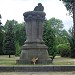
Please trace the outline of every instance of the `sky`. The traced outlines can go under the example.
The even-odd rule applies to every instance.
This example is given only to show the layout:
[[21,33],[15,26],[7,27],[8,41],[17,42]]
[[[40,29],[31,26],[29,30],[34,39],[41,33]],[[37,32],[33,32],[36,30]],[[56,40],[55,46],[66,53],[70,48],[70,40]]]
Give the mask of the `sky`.
[[42,3],[42,4],[44,7],[44,11],[46,14],[46,19],[51,19],[49,18],[55,17],[57,19],[63,20],[62,21],[64,25],[64,27],[67,31],[73,24],[73,20],[71,16],[67,15],[68,14],[68,10],[67,12],[66,8],[62,2],[58,0],[0,0],[0,13],[2,16],[2,17],[1,21],[3,25],[5,24],[7,20],[12,20],[13,19],[19,22],[19,23],[24,22],[24,20],[23,13],[29,11],[33,11],[36,5],[37,7],[38,3]]

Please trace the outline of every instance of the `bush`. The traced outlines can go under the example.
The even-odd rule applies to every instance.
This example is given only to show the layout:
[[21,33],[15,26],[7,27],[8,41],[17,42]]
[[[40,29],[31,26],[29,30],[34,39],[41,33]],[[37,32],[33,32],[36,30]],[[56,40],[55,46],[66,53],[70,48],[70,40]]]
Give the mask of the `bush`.
[[70,55],[70,44],[59,44],[57,47],[58,50],[62,58],[63,57],[69,57]]
[[16,52],[15,56],[19,56],[21,52],[20,46],[18,40],[15,45],[16,49]]

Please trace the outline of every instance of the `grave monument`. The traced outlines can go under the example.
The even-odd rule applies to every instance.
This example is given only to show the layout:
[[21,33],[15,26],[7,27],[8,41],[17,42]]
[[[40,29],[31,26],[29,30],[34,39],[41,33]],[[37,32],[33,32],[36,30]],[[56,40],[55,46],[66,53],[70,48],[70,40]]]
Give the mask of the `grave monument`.
[[34,64],[47,64],[51,63],[51,59],[49,57],[47,49],[49,47],[47,47],[42,39],[43,29],[43,24],[45,19],[45,15],[47,15],[43,12],[44,8],[41,3],[38,3],[38,6],[35,7],[33,11],[30,11],[26,12],[23,14],[25,23],[26,23],[26,34],[27,38],[24,44],[21,49],[22,49],[20,57],[19,61],[18,59],[17,62],[19,64],[30,64],[34,62]]

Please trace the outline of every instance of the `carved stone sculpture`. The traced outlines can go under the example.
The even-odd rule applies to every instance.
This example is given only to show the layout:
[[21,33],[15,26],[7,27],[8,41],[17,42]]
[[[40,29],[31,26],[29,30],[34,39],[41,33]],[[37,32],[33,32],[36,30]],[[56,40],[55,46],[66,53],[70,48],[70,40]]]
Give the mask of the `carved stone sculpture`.
[[39,3],[38,6],[37,5],[34,9],[34,11],[25,12],[23,15],[24,17],[25,23],[26,21],[26,33],[27,39],[22,47],[21,56],[20,54],[20,59],[16,61],[18,62],[16,63],[23,64],[31,64],[32,60],[34,57],[39,59],[38,60],[36,63],[37,64],[46,64],[51,62],[50,58],[49,60],[48,50],[47,52],[47,47],[42,39],[43,29],[43,24],[45,19],[45,15],[46,15],[43,11],[44,8],[43,7],[41,3]]
[[44,9],[44,8],[41,3],[38,3],[38,7],[37,5],[34,9],[34,11],[43,11]]

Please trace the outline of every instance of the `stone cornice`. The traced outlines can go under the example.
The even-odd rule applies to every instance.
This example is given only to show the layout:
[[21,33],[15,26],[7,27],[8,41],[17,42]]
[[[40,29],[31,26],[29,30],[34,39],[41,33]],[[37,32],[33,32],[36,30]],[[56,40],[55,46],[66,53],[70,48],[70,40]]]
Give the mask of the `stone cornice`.
[[23,14],[25,22],[26,21],[33,20],[37,20],[44,21],[45,20],[45,16],[46,14],[44,12],[40,11],[28,11],[30,12],[26,12]]

